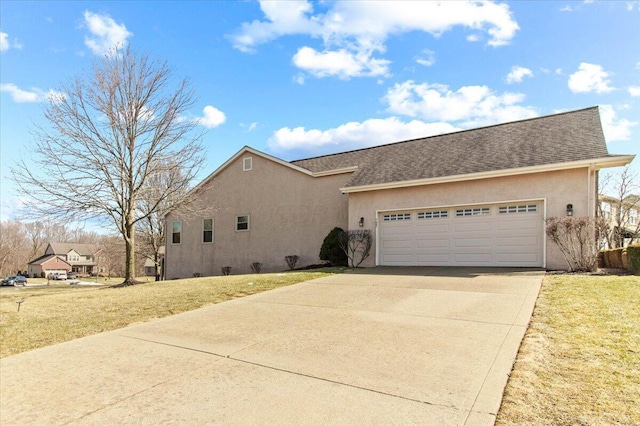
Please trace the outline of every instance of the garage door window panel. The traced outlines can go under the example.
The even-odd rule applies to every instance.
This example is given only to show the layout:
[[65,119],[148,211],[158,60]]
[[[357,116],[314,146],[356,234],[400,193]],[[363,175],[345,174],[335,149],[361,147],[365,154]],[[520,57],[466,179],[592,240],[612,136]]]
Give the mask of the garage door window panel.
[[444,210],[440,211],[434,211],[418,212],[417,217],[419,219],[434,219],[447,218],[448,216],[448,211]]
[[522,205],[500,206],[498,212],[500,215],[506,214],[512,214],[531,213],[535,213],[539,210],[537,208],[538,206],[534,204],[530,205]]
[[383,220],[386,222],[393,221],[404,221],[411,220],[411,214],[409,213],[400,213],[396,214],[387,214],[383,216]]
[[460,209],[456,210],[456,217],[479,216],[491,215],[490,208],[488,207],[484,207],[482,208],[474,208]]

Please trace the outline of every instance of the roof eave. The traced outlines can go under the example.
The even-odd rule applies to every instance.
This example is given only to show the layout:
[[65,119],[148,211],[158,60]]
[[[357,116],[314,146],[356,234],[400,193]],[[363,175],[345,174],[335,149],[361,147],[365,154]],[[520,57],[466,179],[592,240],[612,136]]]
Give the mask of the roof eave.
[[409,187],[476,180],[526,174],[564,170],[587,167],[596,170],[606,168],[624,166],[630,163],[635,157],[635,155],[619,155],[621,156],[606,157],[584,160],[518,168],[491,171],[431,178],[357,186],[339,188],[342,193],[350,193]]

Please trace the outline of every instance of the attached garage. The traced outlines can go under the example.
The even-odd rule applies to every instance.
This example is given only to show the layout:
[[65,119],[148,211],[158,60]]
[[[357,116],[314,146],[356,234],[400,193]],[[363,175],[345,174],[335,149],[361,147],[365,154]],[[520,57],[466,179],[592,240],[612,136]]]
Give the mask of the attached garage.
[[533,201],[464,206],[436,207],[402,211],[385,211],[378,213],[378,264],[390,266],[484,266],[507,267],[544,267],[544,201]]

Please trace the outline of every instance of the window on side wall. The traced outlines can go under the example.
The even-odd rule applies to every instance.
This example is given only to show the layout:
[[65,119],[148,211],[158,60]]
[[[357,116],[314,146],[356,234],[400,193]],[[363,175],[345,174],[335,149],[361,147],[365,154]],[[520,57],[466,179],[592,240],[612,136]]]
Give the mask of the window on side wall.
[[243,158],[243,171],[248,171],[252,170],[252,157],[247,157]]
[[236,221],[236,231],[249,231],[250,217],[249,215],[244,215],[242,216],[237,216]]
[[181,229],[182,227],[181,222],[177,221],[173,221],[175,222],[172,222],[172,244],[180,244],[181,242]]
[[213,243],[214,239],[213,230],[214,228],[213,219],[204,219],[203,222],[203,243]]

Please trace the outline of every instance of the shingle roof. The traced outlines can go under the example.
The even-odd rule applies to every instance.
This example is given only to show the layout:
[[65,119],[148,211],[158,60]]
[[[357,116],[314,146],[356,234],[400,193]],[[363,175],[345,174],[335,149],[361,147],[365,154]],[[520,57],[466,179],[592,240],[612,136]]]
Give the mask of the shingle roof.
[[60,255],[69,253],[72,249],[81,255],[94,255],[98,251],[98,247],[94,244],[63,243],[50,243],[51,248],[53,249],[54,253]]
[[425,179],[562,163],[608,157],[608,153],[597,106],[584,109],[464,131],[395,143],[369,148],[290,162],[313,172],[332,170],[353,166],[359,167],[345,187],[360,186]]
[[[53,254],[49,254],[49,255],[45,254],[29,262],[29,264],[38,265],[42,265],[51,260],[57,258],[57,256]],[[66,263],[70,265],[69,263],[63,260],[58,258],[59,260],[60,261]]]

